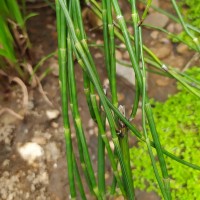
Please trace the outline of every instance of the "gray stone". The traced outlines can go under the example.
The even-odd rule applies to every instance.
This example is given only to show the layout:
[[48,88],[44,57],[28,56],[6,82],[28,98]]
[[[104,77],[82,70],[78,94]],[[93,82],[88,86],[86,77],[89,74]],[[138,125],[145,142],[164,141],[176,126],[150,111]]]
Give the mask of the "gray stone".
[[166,16],[160,13],[156,12],[149,14],[144,21],[145,24],[148,24],[154,26],[160,27],[162,28],[166,26],[169,20],[170,19]]
[[122,77],[127,80],[130,84],[135,85],[135,75],[134,71],[132,67],[127,67],[122,65],[118,63],[117,62],[116,69],[117,75],[118,75]]

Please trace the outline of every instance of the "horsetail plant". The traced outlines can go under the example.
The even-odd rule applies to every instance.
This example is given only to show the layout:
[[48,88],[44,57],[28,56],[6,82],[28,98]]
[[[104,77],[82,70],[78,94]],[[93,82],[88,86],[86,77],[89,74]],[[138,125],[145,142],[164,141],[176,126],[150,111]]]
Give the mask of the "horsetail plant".
[[[146,143],[149,155],[151,159],[153,170],[162,194],[165,200],[171,200],[170,181],[165,160],[164,154],[169,157],[178,162],[199,171],[200,167],[196,165],[183,160],[167,151],[161,146],[146,88],[146,67],[145,62],[154,64],[156,69],[162,71],[161,73],[174,78],[182,83],[189,90],[198,96],[196,89],[189,85],[188,81],[189,79],[170,67],[163,64],[142,42],[142,23],[147,13],[152,0],[148,1],[147,6],[140,21],[135,0],[130,0],[134,32],[134,36],[129,33],[118,2],[117,0],[102,0],[101,6],[94,0],[86,0],[85,2],[103,22],[103,28],[105,67],[107,71],[107,77],[109,81],[110,95],[110,100],[107,94],[109,90],[103,87],[92,55],[90,51],[81,13],[80,4],[80,0],[56,0],[58,43],[59,49],[58,49],[60,72],[60,79],[63,113],[63,118],[66,146],[68,173],[70,188],[70,194],[72,199],[78,197],[78,190],[82,199],[86,199],[85,191],[87,187],[82,184],[84,177],[91,195],[98,199],[105,199],[110,196],[115,195],[117,186],[120,192],[126,199],[135,200],[134,183],[133,176],[131,172],[129,149],[129,142],[131,134],[135,135],[138,139]],[[134,102],[133,110],[128,120],[125,114],[125,107],[119,104],[117,96],[116,57],[115,52],[117,47],[115,37],[123,42],[129,54],[131,66],[135,73],[136,84],[135,89],[137,92]],[[96,177],[88,147],[78,107],[78,101],[76,85],[74,57],[78,62],[83,72],[84,89],[88,107],[91,117],[97,125],[98,129],[98,168]],[[68,99],[71,109],[73,122],[76,132],[76,136],[81,167],[78,167],[77,156],[73,148],[70,129]],[[106,150],[114,177],[114,181],[110,192],[105,177],[105,152]],[[140,132],[133,123],[131,119],[135,117],[140,99],[142,100],[142,121],[143,133]],[[159,159],[159,166],[156,165],[155,156]],[[114,150],[111,149],[110,142],[114,143]],[[111,134],[111,140],[108,135],[108,130]],[[152,148],[156,150],[154,156]],[[115,14],[117,22],[113,19]],[[80,176],[82,171],[85,176]],[[106,127],[106,120],[109,122]],[[143,55],[145,51],[148,55]]]
[[60,77],[60,83],[62,98],[62,107],[64,130],[65,139],[67,155],[68,170],[68,174],[70,186],[70,190],[71,198],[75,198],[76,196],[75,185],[74,180],[73,159],[73,154],[71,136],[70,126],[68,112],[68,98],[69,92],[67,86],[67,70],[66,65],[67,61],[66,46],[66,42],[65,38],[66,34],[66,25],[64,15],[61,9],[60,5],[57,0],[56,3],[57,24],[58,36],[58,42],[59,48],[58,53],[59,59],[59,63],[60,69],[59,67],[60,73],[59,71]]

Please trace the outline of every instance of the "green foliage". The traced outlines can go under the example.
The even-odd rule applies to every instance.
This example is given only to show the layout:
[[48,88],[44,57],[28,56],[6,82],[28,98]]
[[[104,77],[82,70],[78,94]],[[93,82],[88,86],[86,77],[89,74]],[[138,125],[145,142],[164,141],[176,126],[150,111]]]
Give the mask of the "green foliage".
[[[168,37],[172,39],[172,42],[176,42],[175,43],[179,42],[183,42],[187,45],[188,45],[189,48],[194,50],[197,51],[196,45],[194,43],[191,37],[184,31],[181,32],[181,33],[177,35],[177,38],[175,38],[170,36]],[[190,31],[199,39],[200,39],[200,35],[197,33],[193,31]]]
[[[200,28],[200,19],[199,15],[200,11],[200,5],[198,0],[181,0],[179,4],[180,10],[181,8],[182,13],[184,13],[184,21],[192,25],[197,28]],[[184,31],[182,31],[178,36],[177,34],[177,38],[172,37],[172,41],[175,42],[179,42],[181,41],[185,43],[191,48],[195,50],[196,48],[196,46],[190,36]],[[193,35],[199,39],[200,39],[200,35],[199,32],[194,31],[190,30]]]
[[26,58],[29,58],[29,52],[30,44],[26,28],[26,21],[30,18],[38,14],[34,13],[31,13],[27,15],[26,16],[25,9],[25,1],[23,0],[21,2],[22,6],[22,10],[21,12],[20,7],[17,0],[8,1],[6,0],[2,0],[0,6],[0,62],[0,68],[6,71],[6,73],[10,73],[11,69],[15,69],[14,72],[16,71],[19,76],[24,79],[26,74],[24,68],[23,70],[20,66],[21,63],[26,62]]
[[10,30],[10,24],[8,23],[8,19],[13,21],[18,24],[22,29],[23,25],[23,19],[17,3],[15,0],[13,1],[7,1],[3,0],[1,3],[0,14],[0,23],[1,27],[0,34],[0,56],[2,56],[12,62],[16,62],[16,56],[14,50],[14,39]]
[[[200,100],[196,97],[187,91],[180,85],[178,85],[179,92],[175,95],[169,97],[167,101],[163,103],[153,101],[155,108],[153,109],[155,122],[157,124],[157,128],[162,146],[169,151],[185,160],[195,164],[200,165],[199,153],[200,145]],[[200,178],[200,172],[179,164],[166,157],[166,160],[169,174],[171,179],[172,199],[191,200],[195,199],[200,200],[199,190],[200,192],[200,186],[199,182]],[[161,196],[153,171],[145,143],[139,141],[138,148],[133,148],[130,150],[131,154],[132,165],[134,168],[133,172],[135,179],[134,184],[136,188],[145,189],[148,191],[155,191]],[[200,80],[200,68],[195,67],[187,71],[187,74]]]
[[200,7],[199,0],[182,0],[181,3],[182,6],[186,6],[185,13],[186,11],[186,15],[185,15],[187,20],[192,24],[197,27],[200,28],[200,19],[199,15],[200,11]]

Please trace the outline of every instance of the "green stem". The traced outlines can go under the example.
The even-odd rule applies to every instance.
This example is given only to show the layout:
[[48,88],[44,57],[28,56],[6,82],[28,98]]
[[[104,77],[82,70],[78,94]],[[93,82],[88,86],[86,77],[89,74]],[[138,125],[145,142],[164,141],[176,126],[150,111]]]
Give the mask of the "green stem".
[[78,132],[78,136],[80,139],[82,147],[84,159],[89,176],[92,186],[93,190],[95,194],[98,199],[101,199],[96,182],[92,165],[90,158],[88,148],[88,144],[87,146],[86,141],[83,129],[79,111],[78,108],[78,104],[77,95],[75,78],[73,62],[72,53],[71,40],[68,36],[67,43],[68,41],[68,71],[69,69],[68,78],[70,83],[71,97],[70,103],[71,105],[74,122],[76,126]]
[[[68,100],[67,79],[67,70],[66,65],[67,61],[66,54],[66,40],[64,36],[66,35],[66,25],[64,15],[61,9],[60,10],[60,5],[58,1],[56,0],[57,20],[57,25],[59,49],[59,55],[58,53],[59,58],[59,62],[60,80],[61,84],[60,84],[62,100],[62,109],[63,117],[64,131],[66,147],[67,164],[68,168],[68,173],[70,188],[71,197],[74,198],[76,197],[76,192],[73,174],[74,169],[73,171],[72,150],[72,143],[71,139],[70,126],[68,114]],[[60,26],[61,24],[62,22],[62,26]]]
[[140,26],[139,28],[139,35],[141,47],[140,49],[141,53],[142,68],[143,78],[143,83],[142,100],[142,123],[144,136],[147,146],[147,147],[152,164],[154,172],[156,178],[161,191],[165,200],[168,200],[167,194],[168,192],[164,187],[164,185],[161,179],[157,168],[155,159],[153,153],[152,148],[150,144],[150,140],[148,136],[148,134],[146,128],[146,116],[145,112],[146,98],[146,72],[144,60],[143,54],[142,43],[142,31]]
[[82,200],[86,200],[85,191],[84,191],[82,182],[79,171],[78,172],[78,167],[76,162],[74,154],[73,155],[73,164],[74,172],[76,179],[79,190]]
[[175,0],[171,0],[175,10],[176,10],[176,12],[179,18],[180,22],[183,27],[185,31],[188,35],[189,36],[190,36],[194,44],[196,45],[198,52],[200,52],[200,45],[197,37],[194,36],[192,32],[191,33],[187,26],[183,19],[183,18],[180,12]]

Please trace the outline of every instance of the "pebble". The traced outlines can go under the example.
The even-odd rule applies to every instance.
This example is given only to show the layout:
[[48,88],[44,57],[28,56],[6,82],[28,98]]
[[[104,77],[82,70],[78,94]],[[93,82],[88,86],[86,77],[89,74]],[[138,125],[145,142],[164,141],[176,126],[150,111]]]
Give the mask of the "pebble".
[[94,120],[91,118],[90,118],[88,123],[88,127],[91,128],[95,125]]
[[96,41],[97,46],[98,45],[103,45],[103,41],[99,39]]
[[109,87],[109,79],[107,78],[105,79],[104,79],[103,83],[103,87],[106,89],[110,88]]
[[171,52],[171,50],[173,49],[169,48],[169,46],[165,45],[161,47],[157,53],[158,58],[163,59],[169,56]]
[[91,128],[88,132],[90,136],[94,135],[94,130],[92,129]]
[[109,173],[105,173],[105,177],[106,181],[110,176]]
[[94,56],[96,59],[101,58],[102,58],[102,54],[100,53],[96,53]]
[[153,39],[158,39],[159,32],[157,31],[152,31],[150,35]]
[[24,146],[19,146],[17,149],[18,152],[23,159],[29,163],[27,164],[32,164],[36,159],[44,155],[44,151],[42,147],[38,144],[33,142],[28,142],[23,145]]
[[159,41],[164,44],[170,44],[171,43],[169,39],[165,38],[161,38]]
[[130,26],[129,25],[128,30],[131,35],[133,35],[134,31],[132,26]]
[[116,52],[116,58],[120,60],[122,60],[122,55],[121,51],[117,50],[116,50],[115,54]]
[[177,45],[179,46],[176,47],[176,49],[179,54],[183,54],[188,50],[188,46],[185,44],[181,43]]
[[117,94],[118,98],[118,101],[122,101],[126,98],[125,97],[123,93],[119,93]]
[[58,118],[58,117],[60,114],[61,113],[57,110],[55,109],[53,110],[48,110],[46,111],[46,115],[48,118],[50,120]]
[[128,60],[130,57],[128,51],[125,51],[123,54],[123,59]]
[[53,121],[52,123],[51,121],[51,127],[55,128],[55,129],[59,127],[59,124],[58,123]]
[[128,81],[131,85],[135,85],[135,74],[133,69],[131,68],[133,67],[127,67],[122,65],[118,63],[116,65],[116,71],[117,75],[121,76],[122,77]]
[[161,78],[163,79],[157,79],[156,82],[157,85],[163,87],[168,85],[169,83],[169,78],[165,77]]
[[150,24],[148,25],[156,26],[162,28],[164,28],[167,24],[169,20],[170,19],[166,16],[160,13],[156,12],[149,14],[144,21],[145,24]]
[[174,33],[175,29],[175,25],[172,23],[170,23],[167,27],[166,29],[168,29],[166,30],[172,33]]
[[156,46],[150,49],[156,54],[156,55],[159,59],[163,59],[167,57],[171,54],[172,50],[172,45],[170,44],[161,44],[163,45]]
[[177,33],[181,33],[183,29],[181,24],[177,23],[175,25],[175,32]]
[[126,45],[124,43],[120,43],[119,46],[121,48],[122,48],[126,49]]

